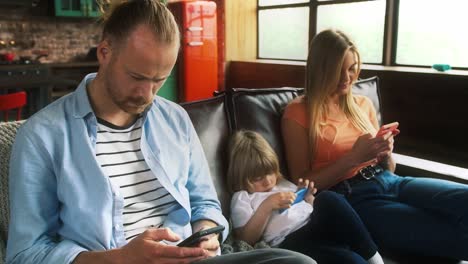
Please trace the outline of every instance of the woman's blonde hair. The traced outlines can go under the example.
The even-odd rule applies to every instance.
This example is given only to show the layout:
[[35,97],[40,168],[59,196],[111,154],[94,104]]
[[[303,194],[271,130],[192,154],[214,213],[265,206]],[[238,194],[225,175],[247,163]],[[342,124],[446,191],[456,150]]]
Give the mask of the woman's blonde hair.
[[247,190],[248,191],[252,189],[254,180],[266,176],[266,175],[275,173],[277,177],[282,178],[282,176],[279,170],[279,163],[277,155],[268,142],[257,132],[245,130],[242,130],[235,133],[231,138],[229,146],[229,161],[227,177],[228,190],[232,193],[243,190]]
[[[320,123],[324,121],[328,115],[326,102],[328,98],[337,88],[339,84],[342,69],[346,53],[350,51],[355,55],[357,67],[356,72],[356,79],[352,83],[356,81],[360,71],[360,55],[354,43],[341,31],[331,29],[322,31],[314,37],[310,45],[306,68],[305,101],[310,125],[308,133],[309,141],[309,151],[313,160],[315,156],[317,140],[320,136]],[[347,117],[354,126],[364,132],[372,132],[374,129],[368,117],[363,113],[355,102],[351,91],[340,98],[339,105]]]
[[180,33],[174,17],[167,7],[159,0],[98,0],[99,9],[100,9],[103,26],[102,39],[106,39],[112,43],[116,47],[125,43],[128,37],[137,26],[142,25],[147,25],[152,30],[159,41],[169,44],[176,43],[180,46]]

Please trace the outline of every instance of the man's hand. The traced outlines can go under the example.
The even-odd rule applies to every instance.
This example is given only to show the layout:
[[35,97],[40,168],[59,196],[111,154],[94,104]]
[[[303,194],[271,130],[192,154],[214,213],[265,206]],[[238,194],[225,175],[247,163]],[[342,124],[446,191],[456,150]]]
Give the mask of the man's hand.
[[165,240],[174,242],[180,240],[179,236],[167,228],[156,229],[152,228],[147,230],[132,240],[126,245],[119,249],[97,252],[81,252],[72,263],[77,264],[102,264],[106,263],[129,264],[139,263],[154,264],[189,263],[209,257],[209,252],[201,248],[185,248],[167,245],[159,241]]
[[137,237],[132,240],[125,246],[121,248],[121,253],[122,257],[125,261],[122,263],[188,263],[208,257],[208,252],[200,248],[182,248],[175,246],[171,246],[160,242],[161,240],[165,240],[173,242],[180,240],[179,236],[167,228],[161,228],[159,229],[149,229]]
[[[217,255],[219,247],[220,247],[219,238],[219,234],[213,234],[202,238],[196,247],[201,248],[206,250],[208,255],[212,257]],[[217,226],[217,224],[212,221],[206,220],[201,220],[194,223],[193,223],[192,227],[193,233],[198,232],[198,231],[208,229]]]

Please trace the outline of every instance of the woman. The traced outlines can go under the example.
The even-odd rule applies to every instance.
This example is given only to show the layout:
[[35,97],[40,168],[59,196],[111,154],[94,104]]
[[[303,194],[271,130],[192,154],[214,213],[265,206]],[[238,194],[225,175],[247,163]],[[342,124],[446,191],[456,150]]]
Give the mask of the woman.
[[402,177],[394,174],[395,164],[392,155],[394,136],[391,131],[377,136],[378,124],[375,110],[369,98],[352,94],[351,85],[357,80],[360,70],[360,57],[356,47],[345,34],[339,31],[327,30],[318,34],[312,41],[308,57],[305,95],[297,98],[290,103],[283,114],[282,129],[289,170],[293,180],[304,178],[313,181],[318,190],[329,189],[343,194],[362,218],[380,249],[387,250],[468,260],[468,194],[468,186],[448,181],[424,178]]

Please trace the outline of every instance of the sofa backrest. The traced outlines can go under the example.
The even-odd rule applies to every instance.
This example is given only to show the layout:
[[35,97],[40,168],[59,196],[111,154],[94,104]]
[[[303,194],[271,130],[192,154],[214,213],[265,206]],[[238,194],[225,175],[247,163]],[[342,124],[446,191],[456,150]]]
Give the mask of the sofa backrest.
[[229,216],[230,198],[227,188],[226,178],[227,162],[227,157],[226,153],[229,135],[231,127],[227,114],[227,110],[225,106],[225,93],[209,99],[187,103],[183,103],[182,105],[188,113],[200,139],[203,148],[210,168],[210,172],[219,198],[224,215],[227,217]]
[[372,102],[375,108],[377,113],[377,117],[379,124],[382,124],[382,103],[379,86],[380,88],[380,85],[379,80],[377,76],[376,76],[369,78],[360,80],[354,84],[353,89],[353,93],[355,94],[364,95],[371,99]]
[[8,230],[9,214],[8,184],[8,177],[10,154],[12,145],[18,128],[22,123],[22,121],[15,121],[13,122],[0,122],[0,264],[3,264],[6,255],[5,253]]
[[290,101],[303,92],[303,88],[279,88],[257,89],[248,89],[238,88],[233,90],[231,96],[229,96],[228,104],[230,111],[230,118],[233,130],[238,130],[242,129],[255,131],[261,134],[270,144],[277,154],[280,162],[280,171],[287,176],[287,169],[285,160],[280,127],[282,114],[285,107]]
[[[303,88],[279,88],[257,89],[236,88],[226,92],[222,92],[213,98],[181,104],[188,113],[197,132],[209,164],[212,179],[217,190],[219,199],[225,216],[229,218],[230,196],[226,187],[226,177],[228,157],[227,148],[230,135],[235,131],[241,129],[247,129],[256,131],[263,135],[276,152],[279,158],[282,173],[287,176],[287,167],[284,154],[280,126],[282,113],[286,105],[294,98],[303,93]],[[374,77],[358,81],[353,88],[353,93],[369,96],[378,112],[378,118],[380,123],[380,96],[378,88],[378,77]]]

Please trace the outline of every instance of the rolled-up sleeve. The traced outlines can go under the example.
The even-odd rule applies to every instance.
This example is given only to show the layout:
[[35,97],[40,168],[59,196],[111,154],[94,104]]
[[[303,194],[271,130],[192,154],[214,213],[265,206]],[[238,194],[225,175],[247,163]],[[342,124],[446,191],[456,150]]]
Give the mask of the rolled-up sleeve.
[[187,188],[189,192],[191,209],[192,213],[191,222],[195,222],[199,220],[210,220],[215,222],[219,225],[225,226],[222,237],[224,242],[229,232],[229,227],[226,218],[223,216],[219,200],[211,178],[208,164],[200,142],[195,130],[189,120],[190,126],[189,125],[190,142],[190,155],[189,176],[187,184]]

